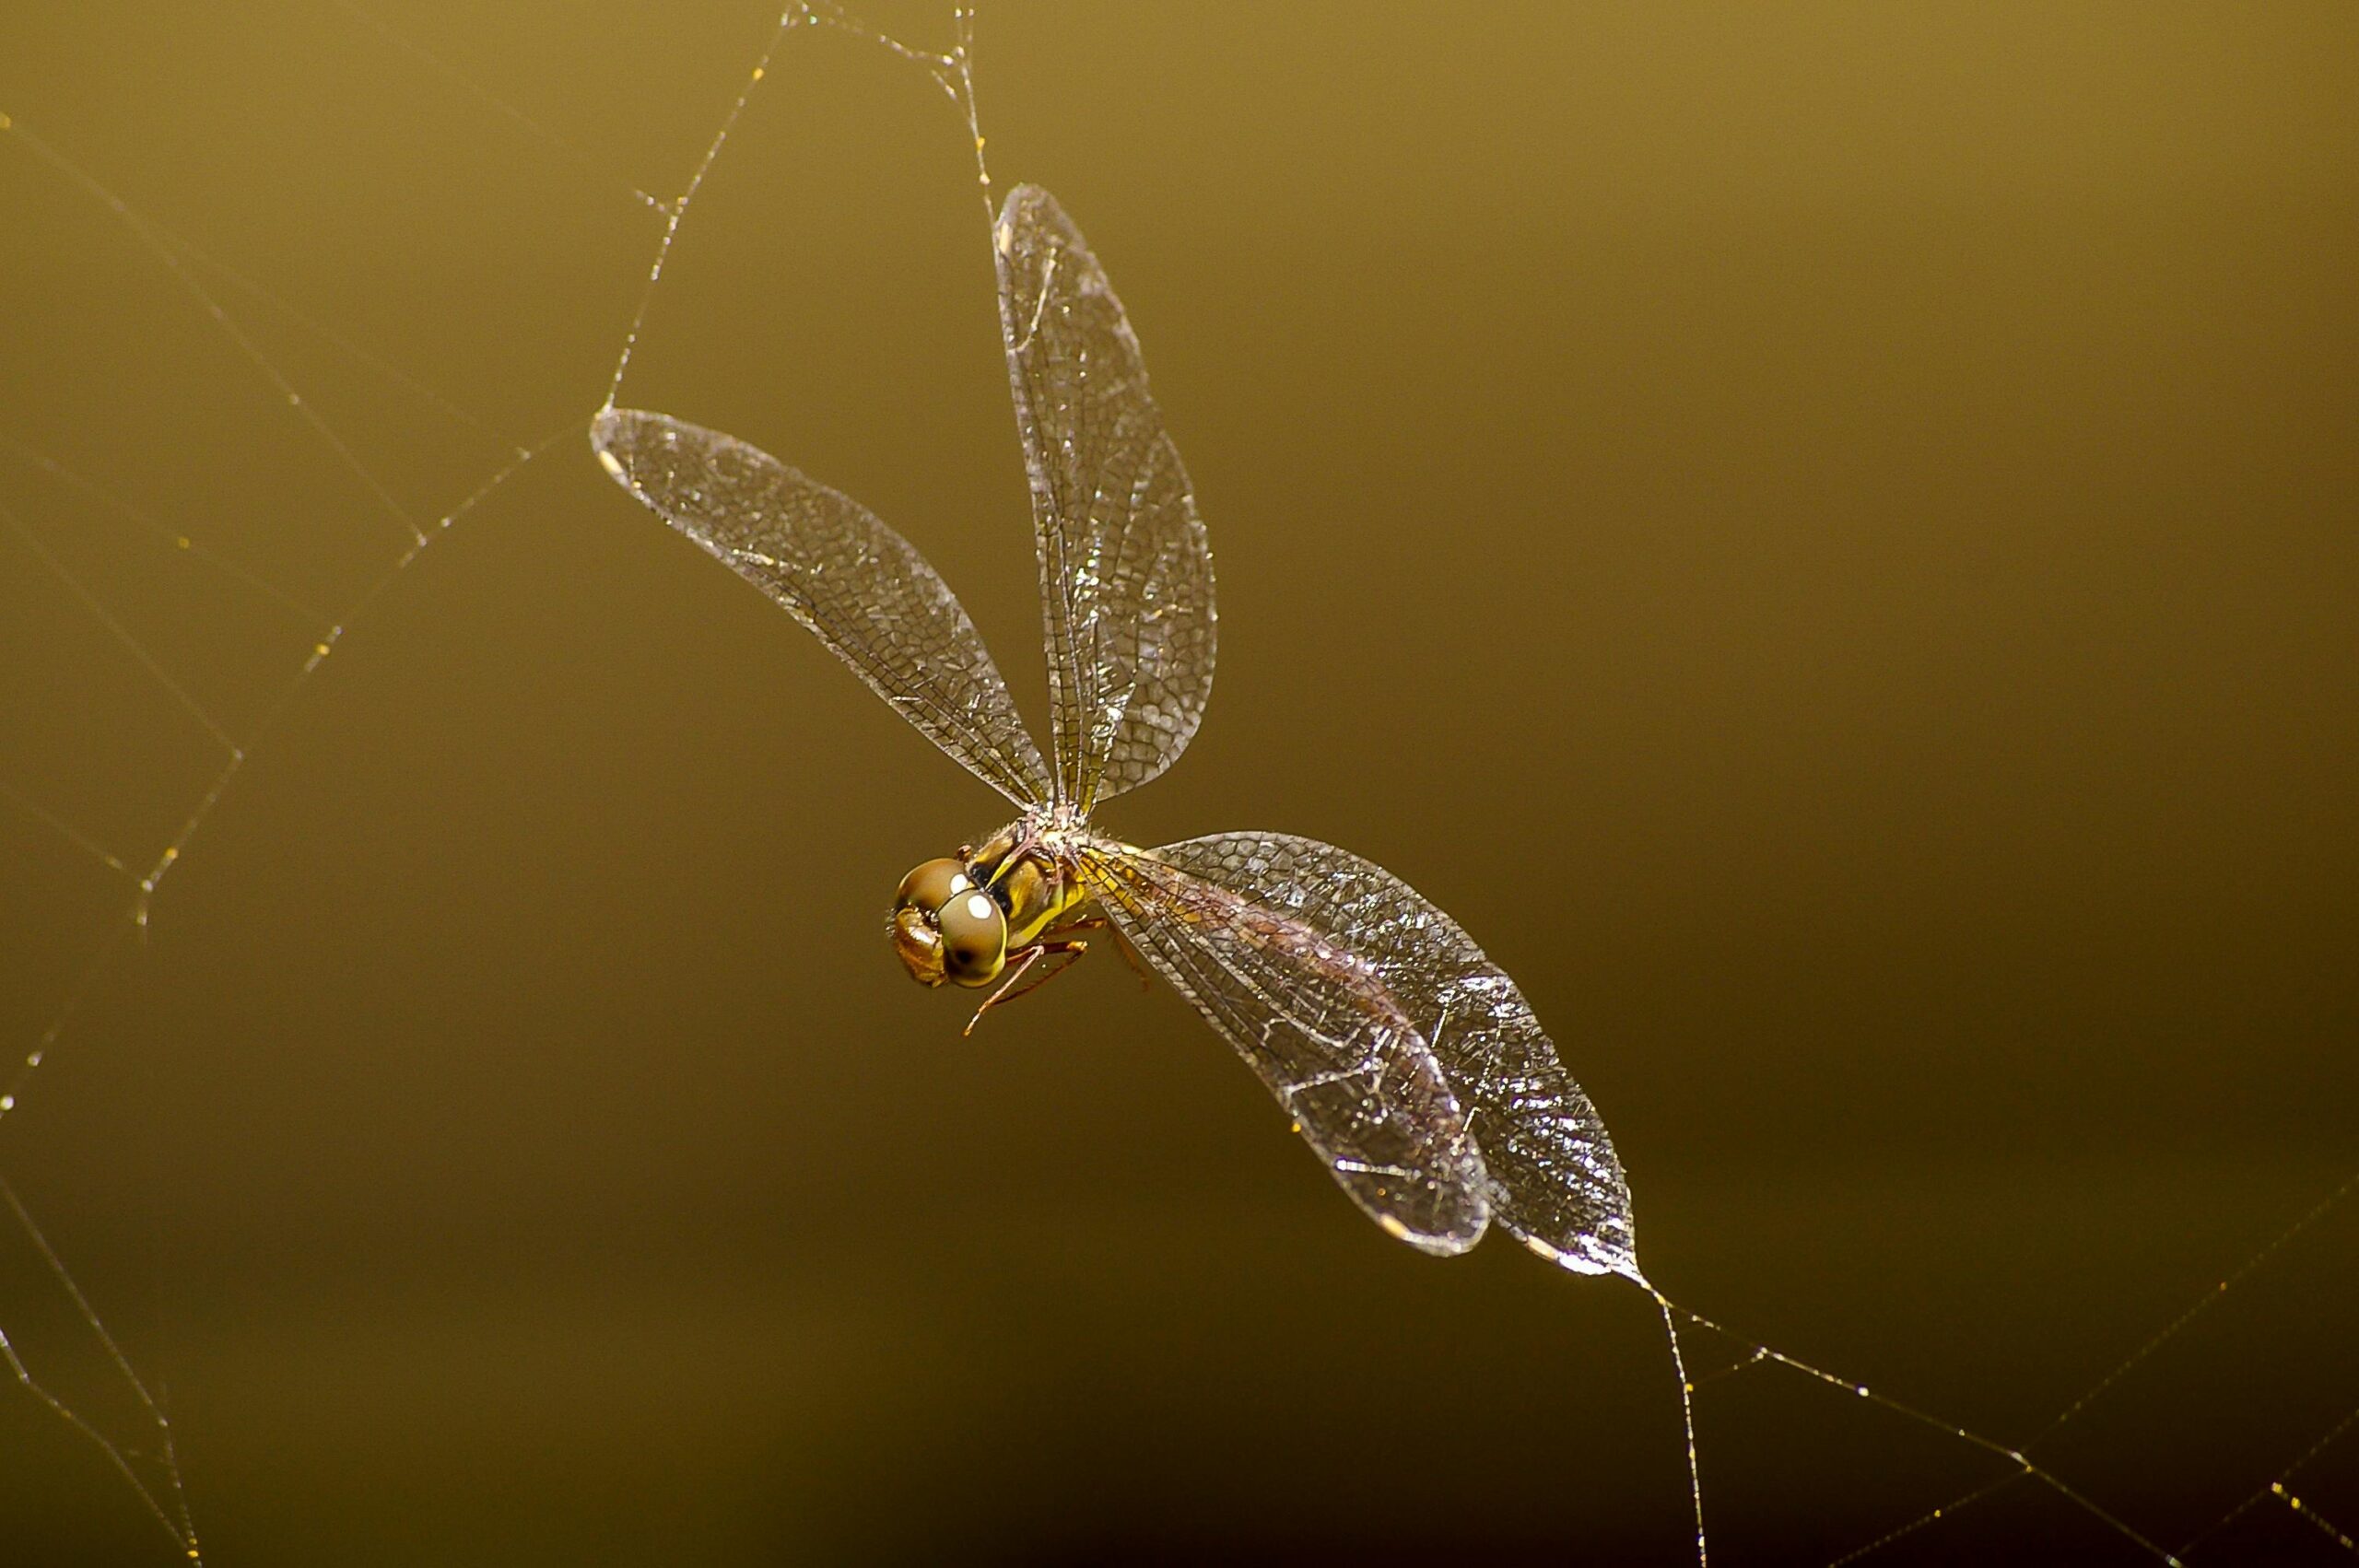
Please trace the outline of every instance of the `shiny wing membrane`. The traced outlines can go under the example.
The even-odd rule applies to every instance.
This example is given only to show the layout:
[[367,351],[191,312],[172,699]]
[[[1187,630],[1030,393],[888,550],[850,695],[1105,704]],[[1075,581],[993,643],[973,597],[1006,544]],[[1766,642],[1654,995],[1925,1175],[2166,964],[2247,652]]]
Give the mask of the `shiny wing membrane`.
[[1178,757],[1194,733],[1211,688],[1216,623],[1210,553],[1186,474],[1150,391],[1139,344],[1102,269],[1079,231],[1048,192],[1028,184],[1010,191],[993,234],[1002,322],[1015,411],[1029,475],[1042,593],[1058,799],[1085,811],[1156,776]]
[[1163,867],[1320,939],[1365,964],[1438,1062],[1487,1169],[1489,1210],[1502,1226],[1543,1255],[1578,1272],[1616,1272],[1638,1280],[1628,1188],[1606,1129],[1514,984],[1450,918],[1383,868],[1332,846],[1283,834],[1239,833],[1192,839],[1153,851]]
[[1211,877],[1156,852],[1094,840],[1080,850],[1081,873],[1118,928],[1240,1053],[1291,1115],[1298,1130],[1350,1196],[1389,1232],[1430,1253],[1461,1252],[1480,1239],[1490,1214],[1485,1165],[1449,1082],[1406,1012],[1367,959],[1292,909],[1211,867]]
[[987,649],[951,590],[913,547],[861,505],[742,440],[659,414],[608,408],[593,424],[593,444],[610,472],[633,496],[782,606],[928,738],[1001,793],[1027,808],[1047,802],[1051,788],[1047,769]]

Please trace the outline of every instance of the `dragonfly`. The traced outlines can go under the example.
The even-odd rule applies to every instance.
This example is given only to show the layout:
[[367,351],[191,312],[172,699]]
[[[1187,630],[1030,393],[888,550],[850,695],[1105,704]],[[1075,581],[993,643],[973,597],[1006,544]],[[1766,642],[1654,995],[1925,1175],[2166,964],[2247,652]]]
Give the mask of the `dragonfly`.
[[1019,814],[982,844],[919,864],[900,883],[887,925],[894,953],[920,983],[991,989],[975,1020],[1077,960],[1102,930],[1136,951],[1242,1056],[1343,1190],[1389,1235],[1431,1255],[1463,1253],[1495,1223],[1566,1269],[1637,1279],[1627,1183],[1604,1127],[1514,983],[1449,916],[1381,866],[1328,844],[1281,833],[1237,831],[1142,849],[1097,830],[1097,806],[1159,776],[1199,729],[1214,675],[1216,622],[1211,553],[1189,477],[1152,394],[1138,338],[1095,252],[1052,195],[1028,183],[1011,189],[990,227],[1004,355],[1029,483],[1049,681],[1051,747],[1044,758],[964,606],[920,552],[860,503],[741,439],[661,413],[606,406],[592,423],[593,451],[627,492],[786,610],[935,745],[1011,802]]

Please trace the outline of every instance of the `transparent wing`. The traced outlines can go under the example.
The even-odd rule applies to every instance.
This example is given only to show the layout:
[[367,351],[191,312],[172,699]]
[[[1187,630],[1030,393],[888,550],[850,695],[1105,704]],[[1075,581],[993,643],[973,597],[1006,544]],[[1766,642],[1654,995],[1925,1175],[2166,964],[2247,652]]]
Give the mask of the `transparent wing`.
[[1291,1115],[1298,1130],[1350,1196],[1389,1232],[1428,1252],[1451,1255],[1476,1244],[1489,1213],[1485,1169],[1444,1074],[1402,1007],[1366,959],[1279,905],[1198,876],[1149,852],[1096,840],[1080,850],[1082,875],[1123,933],[1242,1055]]
[[1447,915],[1384,869],[1335,847],[1291,836],[1243,832],[1192,839],[1154,851],[1167,866],[1320,936],[1369,965],[1438,1060],[1479,1148],[1489,1176],[1491,1211],[1509,1232],[1568,1269],[1637,1278],[1628,1188],[1607,1132],[1514,984]]
[[1025,807],[1045,803],[1050,790],[1047,769],[988,650],[952,591],[911,545],[862,506],[741,440],[659,414],[608,408],[593,424],[593,444],[610,472],[636,497],[786,609],[928,738],[999,791]]
[[1083,810],[1148,780],[1176,759],[1194,733],[1209,694],[1215,661],[1215,621],[1211,556],[1186,474],[1151,394],[1139,344],[1101,268],[1078,230],[1048,192],[1027,184],[1010,192],[994,234],[1002,322],[1015,409],[1030,481],[1040,573],[1059,799]]

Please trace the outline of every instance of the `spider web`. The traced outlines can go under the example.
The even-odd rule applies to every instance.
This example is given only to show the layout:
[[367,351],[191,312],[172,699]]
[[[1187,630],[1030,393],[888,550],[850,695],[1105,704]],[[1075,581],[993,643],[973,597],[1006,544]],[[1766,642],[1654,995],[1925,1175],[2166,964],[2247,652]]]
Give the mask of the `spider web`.
[[[553,881],[504,913],[596,941],[558,909],[613,846],[596,816],[566,824],[580,845],[569,860],[501,859],[542,778],[518,772],[536,695],[557,708],[641,677],[570,605],[521,601],[469,615],[473,582],[544,582],[550,600],[651,568],[575,442],[628,369],[632,401],[695,414],[728,332],[699,316],[699,284],[663,275],[680,234],[711,251],[758,245],[777,262],[780,316],[851,312],[796,287],[833,208],[762,205],[760,192],[814,155],[822,121],[899,83],[876,127],[945,190],[970,182],[957,131],[982,146],[971,96],[932,123],[907,89],[959,98],[939,14],[890,18],[895,42],[830,13],[611,18],[611,36],[334,6],[290,7],[218,42],[224,71],[173,71],[191,41],[159,26],[33,38],[24,53],[72,85],[119,76],[120,97],[0,76],[6,199],[18,233],[40,235],[18,287],[17,371],[0,458],[9,670],[0,789],[8,820],[8,982],[0,1137],[12,1221],[0,1348],[26,1396],[6,1431],[7,1513],[54,1557],[226,1561],[289,1550],[274,1542],[484,1539],[470,1521],[414,1517],[412,1537],[383,1537],[405,1455],[432,1480],[435,1439],[492,1391],[491,1448],[546,1524],[514,1527],[522,1554],[626,1539],[579,1458],[525,1462],[568,1423],[630,1423],[684,1472],[738,1433],[804,1472],[793,1507],[684,1490],[718,1560],[825,1538],[805,1495],[947,1413],[1030,1436],[1046,1470],[1086,1444],[1002,1387],[962,1386],[957,1338],[917,1321],[940,1280],[847,1251],[830,1266],[864,1274],[844,1297],[776,1280],[734,1281],[688,1329],[722,1347],[708,1360],[569,1316],[596,1296],[617,1236],[685,1270],[711,1255],[648,1242],[695,1212],[698,1183],[746,1191],[720,1163],[643,1176],[659,1218],[606,1190],[593,1220],[467,1235],[477,1171],[518,1172],[492,1155],[512,1117],[579,1118],[587,1135],[717,1108],[678,1084],[698,1030],[729,1030],[724,1003],[664,993],[687,1015],[630,1017],[671,1032],[610,1087],[553,1064],[595,1004],[629,1008],[567,965],[584,1010],[546,1025],[503,1002],[504,977],[435,929],[334,931],[333,910],[403,875],[413,848],[445,835],[485,867]],[[2347,1333],[2359,1235],[2330,1157],[2216,1178],[2202,1161],[2110,1210],[2092,1203],[2085,1270],[2120,1271],[2094,1324],[2041,1309],[2053,1235],[2004,1220],[2071,1204],[2058,1190],[1992,1203],[1991,1235],[1960,1226],[1954,1194],[1901,1206],[1904,1220],[1944,1231],[1968,1304],[1862,1316],[1894,1211],[1856,1211],[1847,1192],[1776,1210],[1700,1202],[1686,1219],[1663,1153],[1635,1166],[1649,1273],[1672,1293],[1657,1301],[1676,1344],[1678,1406],[1654,1340],[1642,1408],[1618,1402],[1602,1346],[1628,1351],[1631,1294],[1508,1259],[1402,1287],[1342,1211],[1301,1262],[1168,1224],[1146,1292],[1234,1267],[1241,1295],[1269,1279],[1389,1293],[1460,1334],[1446,1365],[1421,1364],[1367,1323],[1231,1299],[1212,1328],[1238,1366],[1301,1377],[1294,1394],[1350,1426],[1516,1410],[1535,1381],[1611,1450],[1651,1449],[1627,1515],[1587,1518],[1601,1498],[1502,1457],[1493,1492],[1462,1496],[1442,1485],[1467,1473],[1414,1445],[1367,1469],[1443,1490],[1363,1530],[1335,1522],[1351,1509],[1398,1506],[1305,1465],[1285,1489],[1331,1504],[1276,1526],[1309,1540],[1588,1543],[1612,1555],[1676,1562],[1691,1552],[1662,1495],[1683,1502],[1676,1424],[1691,1390],[1705,1535],[1724,1561],[2335,1561],[2359,1553],[2359,1369]],[[628,821],[686,819],[678,837],[634,851],[716,872],[749,821],[800,847],[787,864],[828,863],[830,841],[896,843],[933,813],[844,808],[841,772],[770,750],[764,781],[784,797],[675,798],[670,780],[611,769]],[[931,1141],[929,1180],[975,1182],[981,1211],[1008,1200],[980,1164],[1017,1167],[1016,1153],[969,1127],[955,1103],[990,1076],[844,1049],[848,1062],[781,1068],[797,1098],[914,1117]],[[259,1281],[289,1250],[350,1243],[336,1279],[396,1301],[392,1328],[257,1352],[229,1328],[251,1315],[276,1334],[311,1322]],[[976,1301],[1132,1301],[1037,1237],[941,1242],[933,1257]],[[207,1244],[254,1183],[300,1181],[306,1139],[382,1145],[380,1206],[293,1203],[276,1225]],[[1011,551],[945,538],[965,497],[894,474],[831,475],[916,535],[955,584],[1023,582]],[[508,670],[492,687],[522,728],[465,795],[409,760],[453,747],[401,707]],[[932,352],[873,345],[872,380],[777,427],[903,420],[904,451],[927,451],[936,409],[908,406]],[[314,1469],[277,1454],[272,1419],[416,1423],[316,1498]],[[297,243],[284,219],[323,172],[403,208],[405,222],[344,242]],[[807,902],[741,868],[743,907],[766,900],[801,913],[718,940],[706,985],[765,966],[810,940]],[[976,1508],[1004,1538],[1035,1543],[1116,1539],[1124,1507],[1151,1509],[1152,1490],[1115,1491],[1097,1537],[917,1476],[936,1508]],[[446,336],[412,342],[384,303],[419,275],[461,276],[475,302]],[[905,1197],[815,1180],[747,1206],[802,1240],[814,1199],[886,1217]],[[446,986],[464,1005],[466,1050],[398,1064],[462,1012],[344,976],[381,971]],[[912,1360],[910,1380],[831,1383],[796,1343]],[[1130,1387],[1088,1424],[1153,1430],[1183,1402],[1174,1390]],[[1778,1252],[1825,1287],[1778,1303],[1741,1281]],[[762,1412],[779,1400],[858,1404],[815,1436]],[[240,884],[302,897],[328,930],[313,945]],[[2040,1405],[1984,1397],[1995,1365],[2034,1363]],[[1116,1354],[1077,1310],[1049,1364]],[[1644,1148],[1643,1112],[1624,1112],[1638,1079],[1599,1095],[1625,1148]],[[1003,649],[1030,646],[1014,595],[976,618]],[[1083,132],[1004,104],[1036,156]],[[1148,1443],[1142,1454],[1222,1497],[1201,1460]],[[1020,497],[959,533],[1021,541]],[[408,1295],[454,1276],[480,1322]],[[539,1422],[516,1414],[583,1380],[604,1388]],[[1074,1100],[1121,1082],[1056,1054]],[[969,316],[989,366],[987,296],[938,287]],[[737,216],[699,202],[708,171],[736,181]],[[2109,1235],[2107,1215],[2147,1211],[2154,1240]],[[393,1390],[411,1378],[465,1392],[410,1407]],[[920,751],[848,792],[889,797]],[[668,358],[632,369],[677,308]],[[867,1519],[877,1539],[960,1541]],[[1099,240],[1127,280],[1151,260]],[[309,1049],[239,1054],[241,1033]],[[291,125],[318,145],[274,164]],[[1600,1048],[1571,1051],[1594,1089]],[[1173,1188],[1171,1212],[1189,1212],[1194,1186]]]

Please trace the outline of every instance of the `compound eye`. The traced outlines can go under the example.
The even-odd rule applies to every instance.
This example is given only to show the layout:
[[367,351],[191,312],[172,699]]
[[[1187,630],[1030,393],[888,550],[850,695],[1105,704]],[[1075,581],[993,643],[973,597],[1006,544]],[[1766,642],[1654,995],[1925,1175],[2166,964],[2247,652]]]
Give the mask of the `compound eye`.
[[896,909],[915,907],[931,916],[957,895],[971,890],[974,884],[966,866],[958,860],[944,858],[928,860],[911,871],[901,882],[896,899]]
[[987,895],[971,887],[951,897],[941,907],[939,920],[945,974],[957,984],[972,987],[986,984],[998,976],[1004,964],[1006,931],[1004,918],[997,904]]

